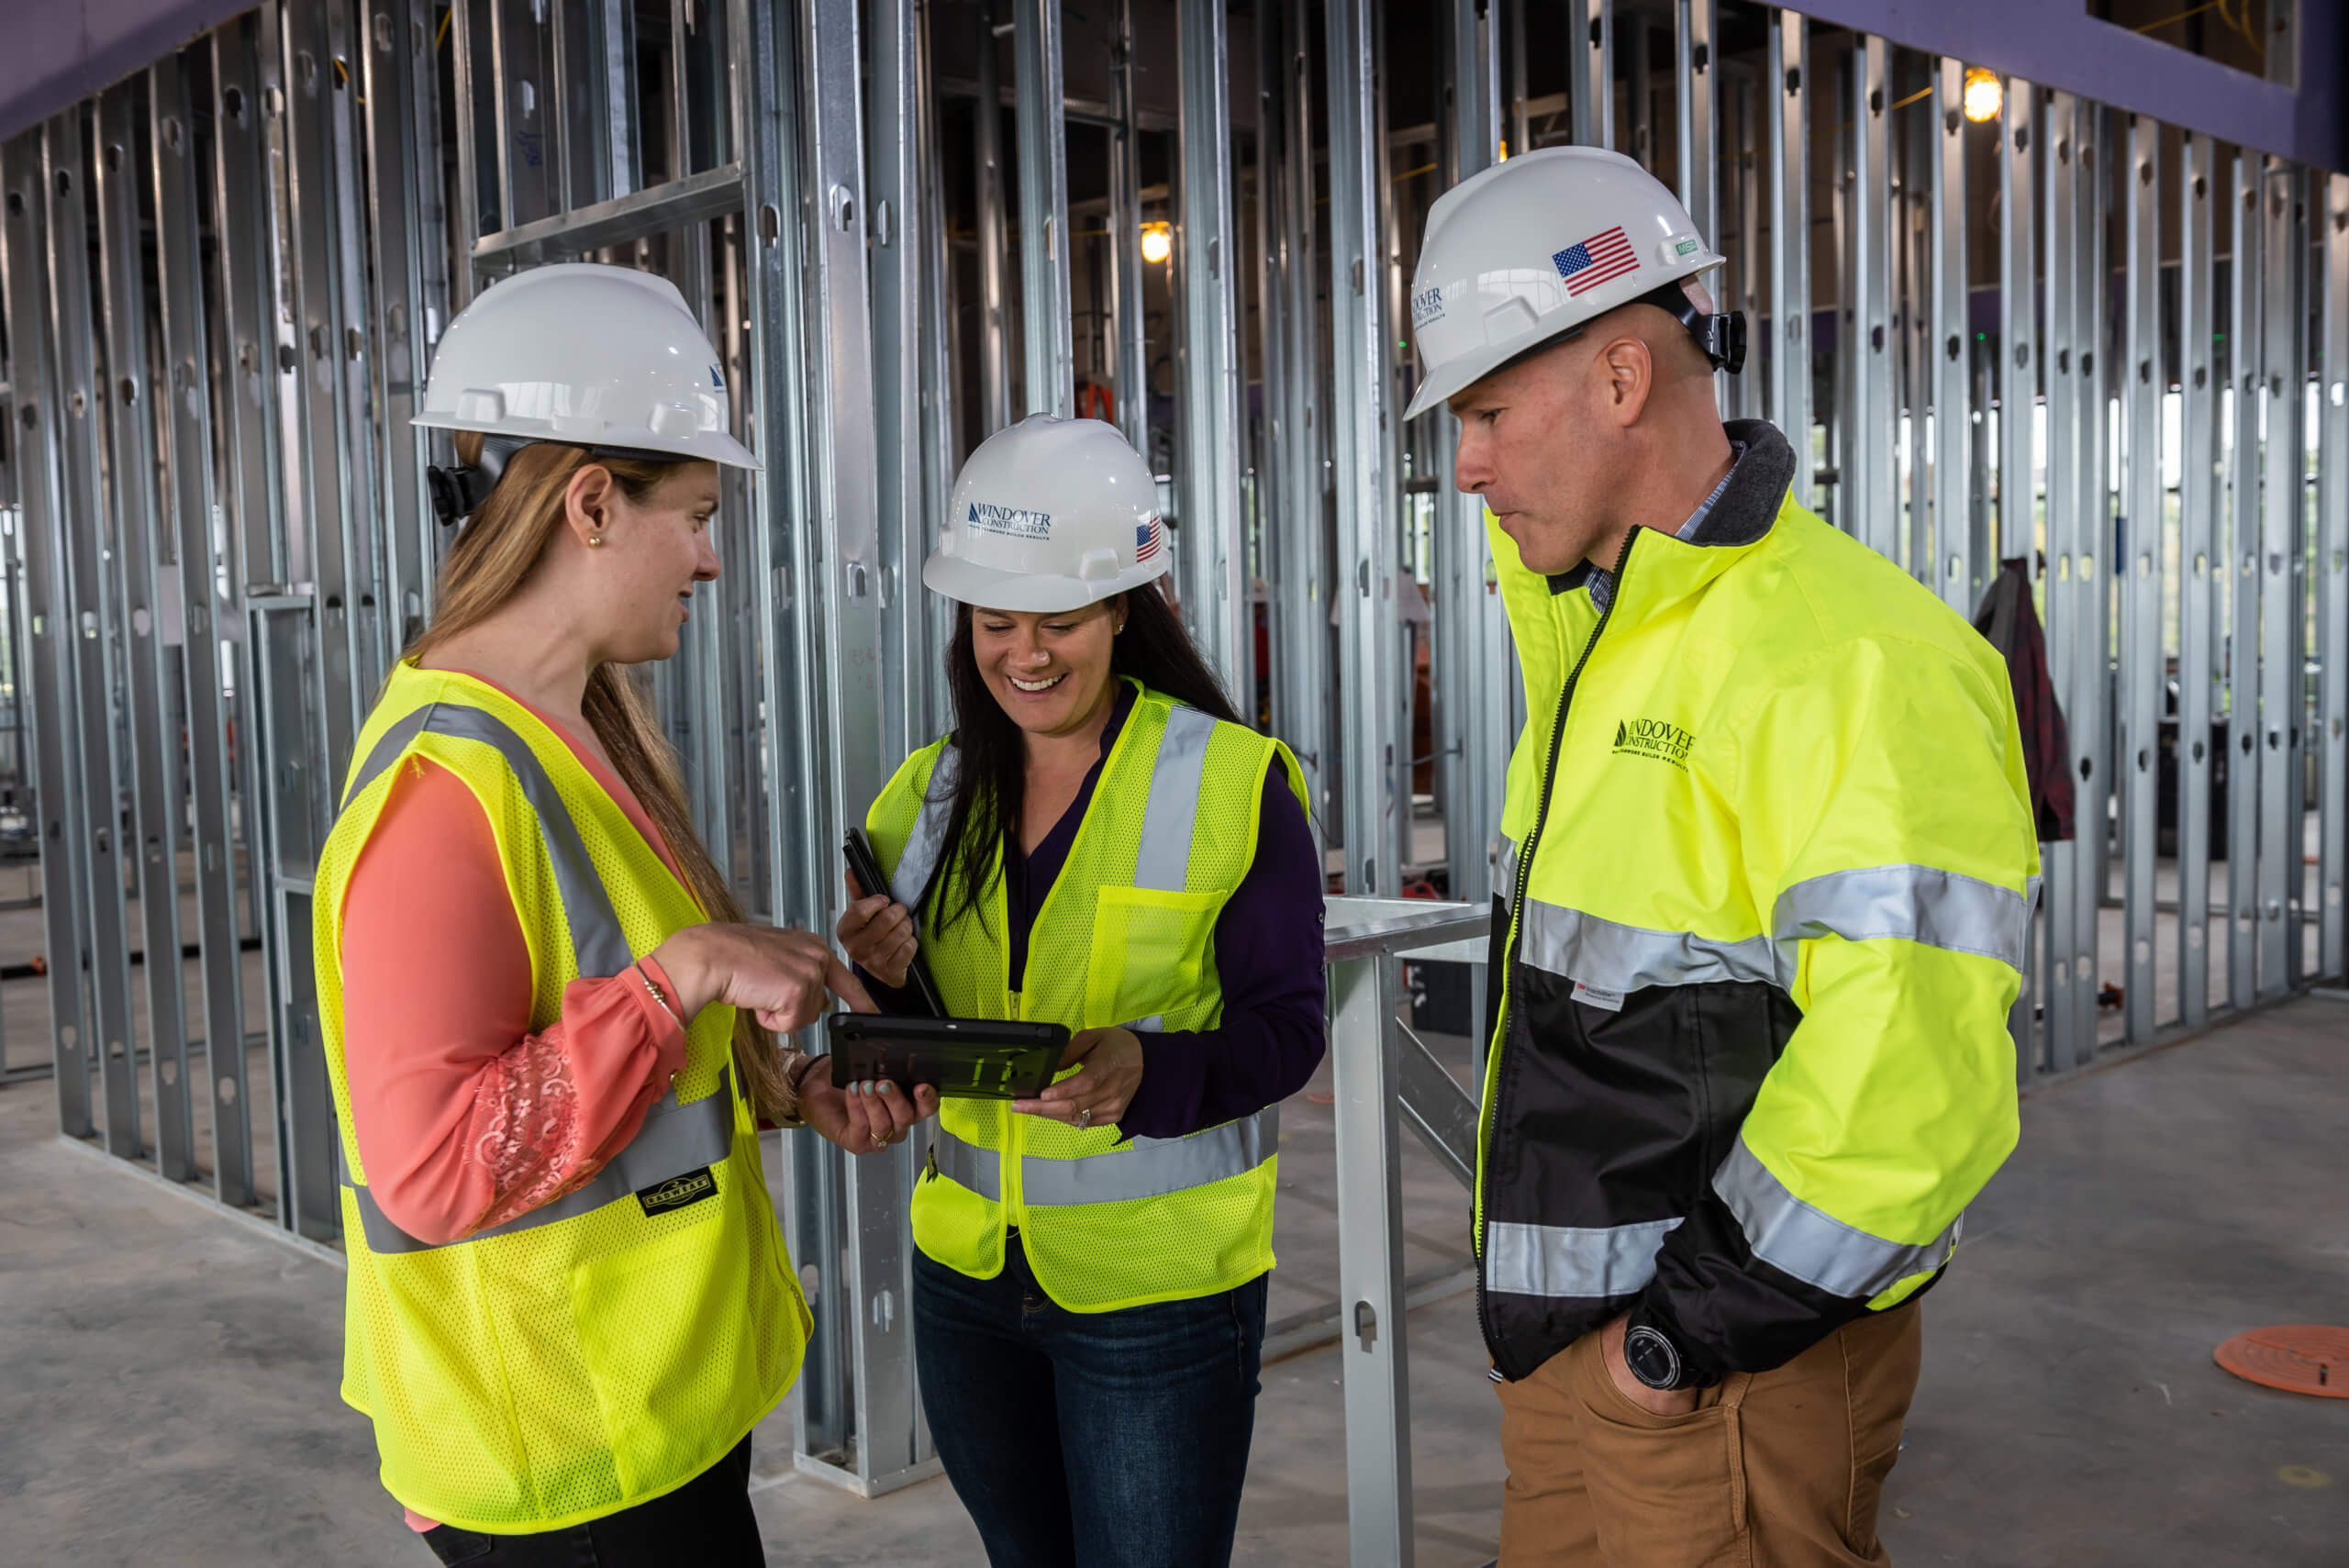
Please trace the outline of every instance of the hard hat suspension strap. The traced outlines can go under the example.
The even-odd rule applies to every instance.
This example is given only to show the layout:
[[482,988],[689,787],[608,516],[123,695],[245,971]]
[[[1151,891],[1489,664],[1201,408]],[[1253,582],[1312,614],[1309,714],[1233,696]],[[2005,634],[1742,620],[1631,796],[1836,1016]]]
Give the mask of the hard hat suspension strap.
[[1710,313],[1699,309],[1680,281],[1675,280],[1637,297],[1632,303],[1645,303],[1667,313],[1686,328],[1715,370],[1736,375],[1742,372],[1746,353],[1746,324],[1742,312]]
[[681,454],[626,447],[560,442],[548,444],[530,438],[484,435],[480,453],[473,463],[427,467],[427,482],[435,514],[442,527],[454,527],[479,510],[486,502],[513,456],[528,446],[539,444],[579,445],[590,457],[618,459],[673,464],[694,461]]

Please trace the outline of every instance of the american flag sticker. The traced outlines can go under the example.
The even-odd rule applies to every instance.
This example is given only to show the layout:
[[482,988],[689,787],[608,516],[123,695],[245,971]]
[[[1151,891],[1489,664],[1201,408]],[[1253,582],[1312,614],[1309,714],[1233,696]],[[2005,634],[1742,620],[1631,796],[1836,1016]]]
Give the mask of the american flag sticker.
[[1149,522],[1137,526],[1136,558],[1137,564],[1150,561],[1159,554],[1163,547],[1163,523],[1154,517]]
[[1569,295],[1574,296],[1638,269],[1637,254],[1620,225],[1556,252],[1553,259],[1563,279],[1566,280]]

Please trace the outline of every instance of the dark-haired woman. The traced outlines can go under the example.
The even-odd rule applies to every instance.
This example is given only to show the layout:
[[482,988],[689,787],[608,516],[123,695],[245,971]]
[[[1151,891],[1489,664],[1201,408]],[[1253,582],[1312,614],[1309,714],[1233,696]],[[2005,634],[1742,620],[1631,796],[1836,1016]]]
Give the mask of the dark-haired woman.
[[924,584],[960,603],[949,661],[956,730],[907,760],[873,807],[867,823],[891,889],[857,890],[837,934],[882,985],[900,984],[918,943],[955,1016],[1056,1021],[1074,1030],[1062,1078],[1032,1102],[948,1101],[913,1206],[917,1353],[922,1400],[945,1467],[998,1568],[1108,1563],[1189,1568],[1229,1562],[1252,1424],[1276,1180],[1276,1105],[1308,1079],[1324,1051],[1320,869],[1297,765],[1284,745],[1242,726],[1159,592],[1168,556],[1151,471],[1109,425],[1035,416],[982,444],[963,470]]
[[712,350],[674,285],[642,272],[581,263],[529,271],[484,291],[443,336],[417,424],[453,429],[462,466],[435,473],[436,508],[462,526],[445,553],[432,621],[394,670],[358,738],[345,795],[315,875],[315,959],[325,1051],[338,1113],[348,1290],[343,1398],[373,1418],[384,1484],[440,1561],[492,1568],[573,1563],[752,1565],[764,1560],[748,1489],[751,1430],[791,1385],[810,1326],[760,1171],[759,1122],[810,1127],[860,1154],[898,1141],[935,1096],[843,1092],[772,1039],[829,1011],[828,987],[871,1005],[820,937],[745,924],[687,816],[672,754],[626,666],[673,655],[697,584],[718,574],[707,528],[719,498],[718,464],[755,465],[733,437]]

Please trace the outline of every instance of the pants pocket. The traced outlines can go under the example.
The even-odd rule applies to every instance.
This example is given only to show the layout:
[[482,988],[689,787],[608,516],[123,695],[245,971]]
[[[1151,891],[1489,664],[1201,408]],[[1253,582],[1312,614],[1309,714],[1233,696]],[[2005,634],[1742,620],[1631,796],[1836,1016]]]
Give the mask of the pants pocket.
[[1594,1331],[1568,1348],[1567,1386],[1573,1397],[1596,1533],[1608,1561],[1688,1568],[1752,1563],[1745,1516],[1745,1488],[1738,1411],[1721,1385],[1703,1392],[1698,1408],[1674,1416],[1658,1416],[1639,1407],[1615,1385],[1603,1361],[1598,1334]]

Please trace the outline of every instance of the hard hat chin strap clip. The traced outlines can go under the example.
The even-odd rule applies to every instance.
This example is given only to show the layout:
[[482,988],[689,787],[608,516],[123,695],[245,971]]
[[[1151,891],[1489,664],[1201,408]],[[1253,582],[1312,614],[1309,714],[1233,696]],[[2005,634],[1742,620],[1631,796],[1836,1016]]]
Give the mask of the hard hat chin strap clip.
[[427,469],[428,488],[436,517],[442,527],[454,527],[477,511],[487,500],[514,453],[532,443],[523,439],[484,435],[477,459],[472,464],[456,464],[449,467],[430,466]]
[[1667,313],[1685,327],[1715,370],[1735,374],[1741,373],[1746,356],[1746,323],[1742,312],[1710,313],[1700,309],[1679,281],[1662,285],[1637,298],[1637,303],[1646,303]]

